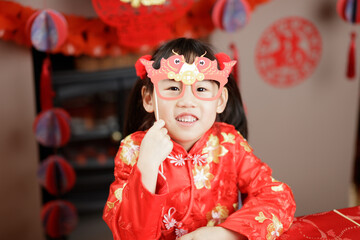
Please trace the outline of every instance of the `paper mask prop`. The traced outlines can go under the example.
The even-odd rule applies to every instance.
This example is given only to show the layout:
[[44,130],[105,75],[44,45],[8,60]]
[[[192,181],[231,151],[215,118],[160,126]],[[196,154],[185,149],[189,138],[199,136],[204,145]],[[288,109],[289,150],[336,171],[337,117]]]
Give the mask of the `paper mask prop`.
[[174,54],[167,59],[161,58],[160,69],[154,69],[152,65],[154,61],[150,61],[144,58],[140,58],[139,60],[145,67],[148,76],[154,85],[157,94],[162,98],[166,100],[171,100],[181,98],[184,93],[185,85],[191,85],[193,93],[198,99],[210,101],[219,97],[225,84],[227,83],[229,74],[236,63],[236,61],[232,61],[224,62],[224,69],[220,70],[218,68],[218,64],[217,60],[211,60],[205,57],[196,57],[192,64],[187,63],[183,55]]
[[71,190],[75,184],[76,176],[75,172],[71,165],[63,158],[59,156],[55,155],[51,155],[44,160],[39,167],[37,173],[40,184],[51,194],[57,196],[65,193]]
[[75,206],[71,203],[67,201],[61,200],[55,200],[47,202],[42,208],[41,215],[42,223],[47,235],[53,238],[59,238],[67,235],[73,231],[76,226],[78,221],[78,217]]

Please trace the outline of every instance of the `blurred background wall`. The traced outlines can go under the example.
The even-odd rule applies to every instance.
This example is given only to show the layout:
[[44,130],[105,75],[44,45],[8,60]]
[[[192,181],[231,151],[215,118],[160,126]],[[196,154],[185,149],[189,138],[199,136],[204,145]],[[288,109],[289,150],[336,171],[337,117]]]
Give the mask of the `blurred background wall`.
[[[359,33],[358,27],[354,28],[340,19],[335,11],[336,0],[274,0],[257,8],[251,17],[249,24],[243,29],[231,34],[217,30],[209,38],[218,50],[230,53],[229,45],[232,41],[237,44],[240,61],[238,68],[241,74],[241,90],[247,109],[249,124],[249,141],[256,154],[273,169],[274,177],[289,184],[293,190],[297,203],[297,216],[349,206],[349,191],[351,183],[357,126],[359,85],[358,76],[352,81],[346,80],[345,71],[350,32],[353,28]],[[37,146],[32,131],[32,123],[36,114],[31,53],[29,49],[8,42],[0,41],[0,64],[1,68],[0,93],[1,130],[0,141],[1,164],[0,169],[1,202],[0,209],[0,239],[43,239],[39,213],[41,205],[40,187],[36,179],[36,171],[38,164]],[[281,88],[273,86],[263,80],[256,68],[255,52],[261,36],[270,25],[281,19],[293,16],[298,16],[311,21],[320,33],[322,42],[322,54],[318,65],[312,74],[303,82],[291,87]],[[89,1],[47,1],[48,6],[62,12],[87,16],[96,16]],[[15,1],[34,8],[42,8],[43,0]]]

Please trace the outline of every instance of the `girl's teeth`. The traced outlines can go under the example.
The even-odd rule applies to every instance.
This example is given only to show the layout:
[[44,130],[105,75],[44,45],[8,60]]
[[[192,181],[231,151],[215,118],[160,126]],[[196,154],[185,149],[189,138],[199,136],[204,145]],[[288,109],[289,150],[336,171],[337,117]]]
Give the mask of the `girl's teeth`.
[[195,122],[196,120],[196,118],[192,117],[185,117],[181,118],[177,118],[177,121],[184,122]]

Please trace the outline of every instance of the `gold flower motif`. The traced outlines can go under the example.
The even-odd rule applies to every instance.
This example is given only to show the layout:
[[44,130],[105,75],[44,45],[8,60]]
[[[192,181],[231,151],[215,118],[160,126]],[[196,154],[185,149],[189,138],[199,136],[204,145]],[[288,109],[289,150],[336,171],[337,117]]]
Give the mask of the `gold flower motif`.
[[283,184],[281,184],[277,186],[273,186],[271,187],[272,191],[276,192],[283,191],[284,191],[284,189]]
[[263,223],[267,218],[265,216],[263,212],[259,212],[259,216],[255,217],[255,221],[256,219],[259,223]]
[[272,213],[273,218],[272,219],[272,223],[269,224],[267,228],[268,233],[266,237],[267,239],[268,240],[273,240],[277,238],[282,234],[283,230],[283,226],[282,224],[277,217],[273,214]]
[[197,189],[201,189],[204,187],[208,189],[212,188],[211,187],[211,181],[213,180],[214,176],[209,172],[210,168],[209,165],[202,166],[196,165],[195,165],[193,170],[193,176],[195,185]]
[[131,3],[131,5],[133,8],[137,8],[141,6],[141,4],[145,6],[158,5],[164,4],[165,2],[165,0],[119,0],[122,2],[127,3]]
[[129,136],[125,138],[122,143],[122,149],[118,157],[123,162],[128,165],[134,166],[138,157],[139,153],[140,145],[135,142],[131,139],[131,136]]
[[125,189],[126,183],[124,183],[123,187],[119,188],[116,190],[115,190],[114,194],[117,200],[118,199],[120,203],[122,200],[122,194],[124,187]]
[[235,136],[232,134],[231,133],[227,134],[223,132],[220,134],[223,136],[224,140],[223,139],[222,143],[230,143],[235,144]]
[[202,154],[208,154],[208,159],[207,157],[208,163],[212,162],[217,163],[219,163],[219,157],[225,156],[228,151],[225,147],[219,144],[219,139],[218,137],[211,134],[206,144],[206,147],[203,149]]
[[241,142],[240,144],[244,149],[244,150],[248,152],[252,152],[253,150],[250,145],[249,145],[247,141],[243,141],[245,142]]
[[214,226],[220,224],[226,220],[226,219],[229,215],[229,211],[226,206],[223,206],[218,203],[211,211],[206,214],[207,219],[208,221],[207,226]]
[[115,203],[116,202],[109,202],[109,201],[105,204],[107,204],[108,210],[108,211],[112,209],[113,207],[114,209]]

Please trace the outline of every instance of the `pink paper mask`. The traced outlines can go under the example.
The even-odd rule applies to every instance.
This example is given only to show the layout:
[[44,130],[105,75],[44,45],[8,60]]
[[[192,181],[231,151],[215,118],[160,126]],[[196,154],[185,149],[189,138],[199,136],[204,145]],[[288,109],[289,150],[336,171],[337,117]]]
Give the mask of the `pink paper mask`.
[[[148,76],[154,85],[159,97],[170,100],[179,98],[183,96],[184,91],[183,91],[175,97],[164,97],[159,91],[159,81],[168,79],[172,79],[185,85],[192,85],[194,95],[199,99],[211,101],[219,97],[225,84],[227,83],[229,74],[236,63],[235,61],[224,62],[224,69],[219,71],[217,60],[211,60],[205,57],[196,57],[192,64],[188,64],[185,60],[184,56],[175,54],[166,59],[161,58],[160,69],[154,69],[152,65],[154,61],[150,61],[143,58],[139,59],[140,61],[145,67]],[[211,97],[204,97],[196,93],[197,84],[205,80],[213,80],[218,82],[219,88],[216,95],[211,95]]]

